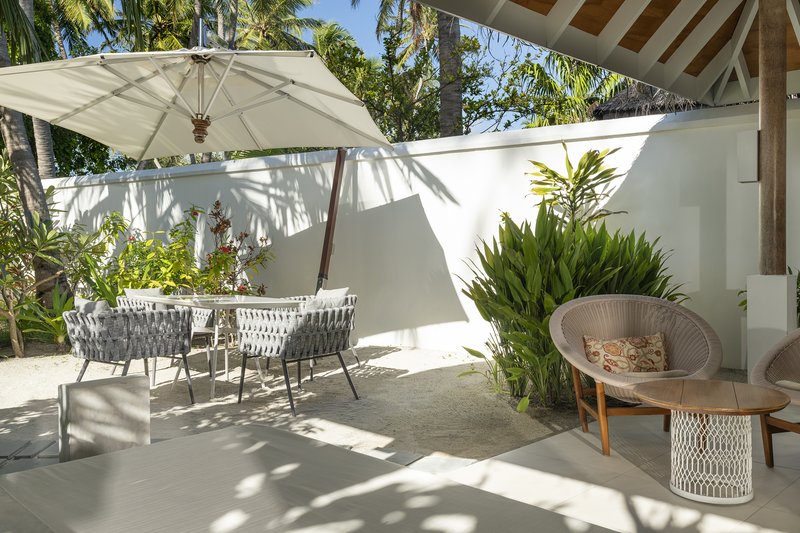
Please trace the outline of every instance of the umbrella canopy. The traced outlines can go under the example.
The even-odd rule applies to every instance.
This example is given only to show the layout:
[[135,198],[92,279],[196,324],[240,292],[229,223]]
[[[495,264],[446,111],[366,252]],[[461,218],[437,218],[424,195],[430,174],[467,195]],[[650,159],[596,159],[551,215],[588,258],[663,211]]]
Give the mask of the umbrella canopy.
[[390,146],[362,103],[329,71],[314,51],[238,51],[204,48],[181,51],[104,54],[0,69],[0,104],[88,136],[138,160],[200,152],[295,147]]

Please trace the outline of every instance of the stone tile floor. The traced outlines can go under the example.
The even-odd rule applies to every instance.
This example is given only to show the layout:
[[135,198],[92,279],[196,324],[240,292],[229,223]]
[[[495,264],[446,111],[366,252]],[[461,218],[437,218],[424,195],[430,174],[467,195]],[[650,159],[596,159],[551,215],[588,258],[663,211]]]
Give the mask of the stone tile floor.
[[[755,497],[752,501],[741,505],[725,506],[698,503],[677,496],[669,490],[669,434],[662,431],[660,416],[611,418],[610,425],[612,453],[610,457],[601,456],[597,424],[591,422],[589,433],[582,433],[579,429],[569,430],[483,461],[436,454],[426,455],[389,448],[378,448],[364,452],[382,459],[440,475],[459,482],[615,531],[770,532],[800,533],[800,434],[775,434],[776,467],[770,470],[764,463],[758,419],[753,417],[753,477]],[[57,446],[50,435],[23,440],[0,439],[0,473],[4,474],[57,462]],[[792,420],[800,419],[800,408],[791,406],[780,415]],[[744,373],[732,371],[717,378],[744,381]]]
[[[800,532],[800,435],[782,434],[774,436],[776,468],[767,468],[764,462],[758,418],[753,417],[753,472],[754,500],[744,504],[727,506],[698,503],[675,495],[669,489],[670,463],[669,434],[662,431],[660,416],[611,418],[610,425],[612,455],[608,457],[601,456],[598,426],[592,422],[589,434],[574,429],[498,456],[441,474],[462,483],[617,531],[777,532]],[[790,419],[800,419],[800,408],[789,407],[782,414]]]

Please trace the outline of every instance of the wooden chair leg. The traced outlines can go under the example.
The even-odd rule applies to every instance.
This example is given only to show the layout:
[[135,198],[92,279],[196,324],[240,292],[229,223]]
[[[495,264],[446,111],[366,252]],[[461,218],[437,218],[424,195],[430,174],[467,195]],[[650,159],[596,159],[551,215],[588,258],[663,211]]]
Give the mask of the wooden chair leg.
[[577,368],[571,365],[574,390],[575,394],[581,428],[584,433],[588,432],[588,424],[586,411],[581,401],[582,399],[582,387],[580,373]]
[[768,420],[770,415],[760,415],[761,429],[765,458],[766,465],[771,468],[774,467],[774,462],[773,447],[772,434],[770,430]]
[[82,379],[85,373],[87,368],[90,361],[87,358],[83,363],[80,371],[79,372],[76,382],[81,382]]
[[130,364],[130,359],[126,361],[125,361],[123,366],[122,375],[122,376],[126,376],[128,372]]
[[302,390],[301,383],[301,361],[297,360],[297,386],[298,390]]
[[609,436],[608,419],[604,389],[604,385],[601,381],[596,381],[597,404],[598,420],[601,435],[602,451],[603,455],[610,455],[610,447]]
[[670,431],[671,421],[671,414],[664,414],[663,419],[662,428],[664,432],[668,432]]

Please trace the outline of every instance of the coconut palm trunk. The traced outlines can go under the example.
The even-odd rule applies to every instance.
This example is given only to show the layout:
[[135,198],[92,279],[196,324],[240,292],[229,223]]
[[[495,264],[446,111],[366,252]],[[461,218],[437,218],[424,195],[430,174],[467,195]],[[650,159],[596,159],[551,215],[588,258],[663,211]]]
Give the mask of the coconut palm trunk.
[[440,72],[439,76],[440,82],[440,137],[463,135],[463,127],[462,112],[463,108],[463,86],[461,76],[461,56],[458,48],[460,41],[460,28],[459,19],[440,11],[437,15]]

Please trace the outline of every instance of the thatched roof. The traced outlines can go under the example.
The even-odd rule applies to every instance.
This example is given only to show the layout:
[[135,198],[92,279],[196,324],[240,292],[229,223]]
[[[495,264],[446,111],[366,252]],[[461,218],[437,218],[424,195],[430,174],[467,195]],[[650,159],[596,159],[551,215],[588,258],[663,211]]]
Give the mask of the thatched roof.
[[592,113],[597,120],[667,113],[689,110],[703,106],[697,102],[678,95],[643,83],[634,82],[607,101],[596,106]]

